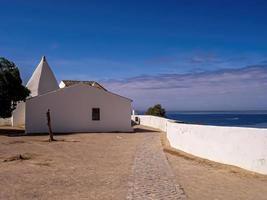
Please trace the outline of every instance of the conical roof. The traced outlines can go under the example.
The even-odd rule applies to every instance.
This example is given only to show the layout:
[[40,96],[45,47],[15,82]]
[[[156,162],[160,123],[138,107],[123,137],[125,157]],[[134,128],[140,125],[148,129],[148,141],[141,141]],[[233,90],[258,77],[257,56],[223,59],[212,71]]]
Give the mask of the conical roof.
[[39,64],[35,70],[33,74],[28,82],[26,86],[31,92],[31,97],[41,95],[54,90],[59,89],[59,87],[56,79],[53,73],[53,72],[47,62],[45,56],[43,56]]

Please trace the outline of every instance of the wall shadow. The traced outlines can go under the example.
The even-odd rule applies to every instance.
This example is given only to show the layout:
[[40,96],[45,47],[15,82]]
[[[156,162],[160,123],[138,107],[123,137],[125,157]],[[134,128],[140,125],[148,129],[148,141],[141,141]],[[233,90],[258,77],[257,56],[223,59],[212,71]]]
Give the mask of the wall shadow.
[[[154,130],[150,128],[137,125],[138,126],[133,126],[133,131],[131,132],[117,132],[119,131],[111,132],[73,132],[57,133],[53,133],[55,137],[56,136],[70,135],[79,134],[97,134],[95,133],[103,134],[109,133],[107,134],[131,134],[142,133],[155,132],[159,132],[158,130]],[[26,134],[24,129],[10,127],[0,127],[0,135],[11,137],[31,136],[47,136],[50,134],[46,133],[34,133]]]
[[134,129],[134,133],[139,133],[152,132],[159,132],[159,131],[146,128],[141,127],[137,127],[135,128]]
[[0,127],[0,135],[11,137],[25,136],[26,134],[25,135],[25,130],[23,129],[10,128]]

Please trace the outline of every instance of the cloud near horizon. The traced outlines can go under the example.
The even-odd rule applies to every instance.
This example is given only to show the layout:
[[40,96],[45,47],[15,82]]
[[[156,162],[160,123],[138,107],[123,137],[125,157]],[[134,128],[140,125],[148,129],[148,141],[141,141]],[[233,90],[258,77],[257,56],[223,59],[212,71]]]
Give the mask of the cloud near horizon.
[[[241,56],[219,56],[213,53],[197,53],[195,54],[187,54],[175,56],[159,57],[156,59],[149,60],[141,65],[135,63],[89,58],[79,60],[63,59],[49,59],[49,63],[54,71],[58,81],[63,79],[94,80],[99,81],[111,91],[133,99],[133,105],[136,110],[144,110],[153,104],[160,103],[168,110],[267,110],[267,67],[266,56],[259,55],[255,56],[239,55]],[[32,72],[35,66],[30,63],[37,63],[31,60],[21,60],[18,64],[23,67],[22,72],[24,82],[26,83]],[[251,65],[251,63],[259,63],[256,65]],[[248,66],[242,68],[239,66]],[[141,73],[145,75],[137,75]],[[130,76],[129,78],[123,78]]]
[[138,110],[144,110],[153,104],[160,103],[168,110],[267,110],[267,67],[266,63],[261,65],[255,65],[237,69],[226,69],[214,71],[201,72],[197,73],[173,74],[144,75],[118,80],[110,80],[102,82],[108,89],[112,91],[133,99],[134,108]]

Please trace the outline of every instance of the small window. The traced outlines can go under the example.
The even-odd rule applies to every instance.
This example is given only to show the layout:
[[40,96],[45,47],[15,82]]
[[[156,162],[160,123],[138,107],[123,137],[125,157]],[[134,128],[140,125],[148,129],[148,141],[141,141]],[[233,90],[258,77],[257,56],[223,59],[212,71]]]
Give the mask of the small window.
[[96,121],[100,120],[100,108],[92,108],[92,120]]

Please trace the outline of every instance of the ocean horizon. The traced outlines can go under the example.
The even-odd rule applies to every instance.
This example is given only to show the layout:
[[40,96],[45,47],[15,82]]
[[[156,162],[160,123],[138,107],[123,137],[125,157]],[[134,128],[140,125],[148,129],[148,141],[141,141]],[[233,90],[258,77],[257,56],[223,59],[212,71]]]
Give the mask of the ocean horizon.
[[[207,125],[220,126],[243,127],[262,128],[267,128],[267,110],[260,111],[258,110],[253,111],[249,110],[251,111],[166,111],[166,118],[179,121],[186,123],[193,124]],[[142,111],[140,112],[136,112],[142,114],[146,112]]]

